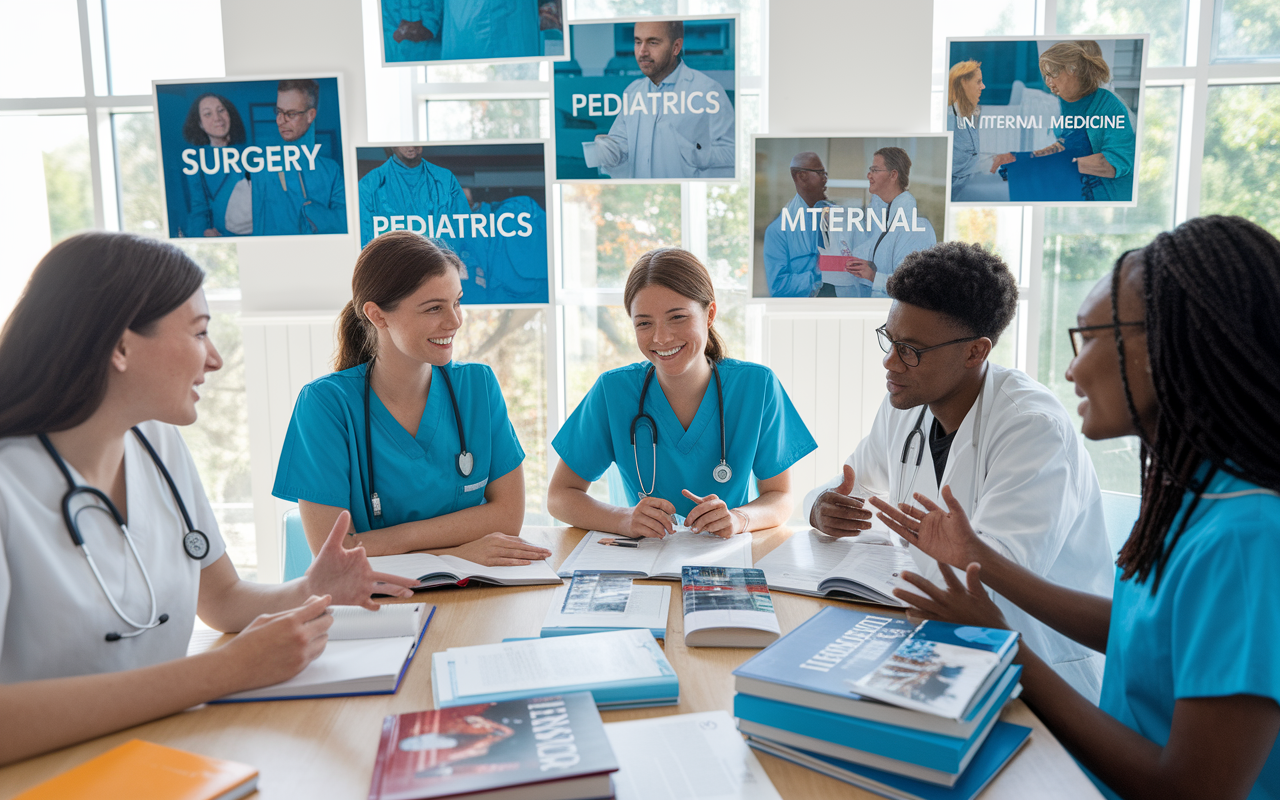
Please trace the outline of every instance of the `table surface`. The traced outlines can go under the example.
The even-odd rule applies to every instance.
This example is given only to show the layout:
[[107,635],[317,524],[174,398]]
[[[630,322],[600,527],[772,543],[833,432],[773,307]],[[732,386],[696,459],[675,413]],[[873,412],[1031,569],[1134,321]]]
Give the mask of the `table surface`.
[[[473,586],[420,592],[413,601],[432,603],[438,607],[401,687],[395,695],[204,706],[0,769],[0,798],[8,798],[133,738],[254,765],[260,772],[258,796],[264,798],[367,798],[383,716],[431,708],[431,652],[449,647],[499,642],[502,638],[538,635],[554,586],[507,587]],[[734,689],[730,672],[758,650],[735,648],[685,648],[679,591],[674,591],[664,651],[680,677],[679,706],[602,712],[605,722],[723,709],[731,712]],[[1034,729],[1030,741],[982,795],[983,800],[1026,798],[1087,800],[1101,796],[1054,737],[1021,701],[1012,701],[1001,718]],[[847,784],[771,756],[755,754],[785,800],[878,797]],[[832,601],[774,592],[775,607],[782,632],[790,631]],[[526,528],[524,536],[554,551],[551,562],[558,565],[585,533],[580,529]],[[757,561],[791,534],[786,528],[755,532],[752,557]]]

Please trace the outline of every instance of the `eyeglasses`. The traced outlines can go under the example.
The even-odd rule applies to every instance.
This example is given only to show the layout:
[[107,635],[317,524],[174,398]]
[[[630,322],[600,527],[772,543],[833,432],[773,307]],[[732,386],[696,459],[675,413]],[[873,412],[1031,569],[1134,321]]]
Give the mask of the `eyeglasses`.
[[794,171],[804,171],[813,172],[819,174],[824,177],[828,177],[828,173],[825,169],[803,168],[792,167],[791,170]]
[[919,365],[921,356],[923,353],[958,343],[973,341],[982,337],[973,336],[950,341],[924,348],[918,348],[904,342],[892,341],[884,325],[876,329],[879,344],[884,353],[889,353],[892,347],[896,349],[899,358],[907,367],[915,367]]
[[277,119],[283,116],[290,122],[297,120],[300,116],[301,117],[313,109],[307,109],[299,111],[295,110],[287,110],[276,107],[275,110],[275,115]]
[[890,172],[894,170],[884,168],[872,167],[867,170],[868,174],[875,172]]
[[1114,330],[1119,336],[1119,327],[1132,326],[1145,328],[1145,322],[1134,321],[1132,322],[1121,322],[1070,328],[1068,332],[1073,349],[1073,357],[1078,357],[1083,344],[1083,332],[1103,330]]

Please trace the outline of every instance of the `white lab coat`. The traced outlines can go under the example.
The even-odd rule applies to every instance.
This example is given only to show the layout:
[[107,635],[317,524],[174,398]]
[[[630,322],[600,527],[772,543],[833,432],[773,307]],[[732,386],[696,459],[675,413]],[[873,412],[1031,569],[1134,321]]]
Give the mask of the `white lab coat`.
[[[157,614],[169,614],[168,621],[135,637],[107,643],[105,633],[133,631],[111,608],[81,551],[73,543],[61,514],[61,500],[68,488],[65,479],[35,436],[0,438],[0,683],[85,675],[145,667],[185,656],[193,628],[202,567],[215,563],[226,550],[193,461],[176,427],[149,421],[140,426],[171,473],[196,527],[210,538],[210,552],[199,562],[187,556],[181,542],[187,529],[167,484],[142,446],[130,432],[125,438],[125,473],[127,477],[127,522],[141,559],[145,563],[158,600]],[[88,510],[78,516],[81,531],[106,585],[127,615],[138,621],[150,620],[150,596],[130,550],[110,515]],[[77,483],[83,486],[84,479],[68,464]],[[88,504],[87,496],[81,494],[74,507]]]
[[[949,485],[982,539],[1010,559],[1056,583],[1096,595],[1111,596],[1114,567],[1105,529],[1099,484],[1092,463],[1062,405],[1048,389],[1020,371],[989,363],[982,392],[955,434],[940,485]],[[886,395],[870,431],[846,462],[855,470],[854,496],[878,496],[892,503],[910,499],[915,491],[944,506],[927,439],[934,416],[926,409],[921,425],[925,438],[922,460],[913,482],[914,449],[903,470],[901,459],[904,445],[921,409],[895,410]],[[1063,637],[999,595],[993,595],[1012,629],[1019,631],[1027,644],[1085,696],[1096,703],[1100,695],[1103,655]],[[935,561],[913,547],[911,552],[922,575],[940,585],[944,584]],[[840,484],[840,476],[811,491],[804,500],[805,520],[820,493]]]
[[[664,99],[657,99],[658,113],[618,113],[608,135],[610,141],[600,143],[601,171],[616,179],[658,179],[733,178],[735,158],[735,111],[723,86],[705,74],[682,63],[657,87],[647,76],[635,80],[624,91],[623,105],[627,109],[635,108],[637,94],[652,112],[655,100],[647,96],[651,93],[672,93],[685,99],[683,112],[667,114]],[[719,108],[714,114],[707,97],[713,91]],[[693,114],[692,108],[705,109]],[[692,95],[702,92],[695,101]]]

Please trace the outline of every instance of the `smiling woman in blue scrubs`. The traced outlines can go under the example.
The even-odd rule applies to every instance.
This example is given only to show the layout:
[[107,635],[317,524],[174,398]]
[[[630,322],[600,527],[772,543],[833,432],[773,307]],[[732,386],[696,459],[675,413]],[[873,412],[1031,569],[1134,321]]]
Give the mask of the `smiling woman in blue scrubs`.
[[518,539],[524,512],[523,452],[507,414],[506,405],[492,371],[487,365],[453,362],[453,339],[462,324],[460,262],[451,251],[407,230],[378,236],[361,252],[352,275],[353,297],[339,320],[339,348],[335,372],[307,384],[299,395],[280,458],[273,495],[297,502],[308,541],[314,553],[341,511],[351,511],[352,528],[348,546],[363,545],[371,556],[447,548],[449,554],[487,565],[518,565],[549,556],[549,551]]
[[[762,365],[726,358],[724,345],[713,326],[717,310],[710,276],[695,256],[681,249],[665,248],[644,254],[632,269],[624,293],[624,304],[634,324],[638,348],[647,360],[602,374],[552,442],[561,459],[551,480],[547,507],[554,517],[575,526],[630,536],[662,536],[673,530],[672,514],[682,515],[690,528],[723,536],[780,525],[789,518],[793,505],[789,467],[817,446],[775,375]],[[589,497],[587,489],[616,461],[628,494],[639,499],[634,507],[617,507]],[[754,478],[760,495],[752,501],[748,495]]]

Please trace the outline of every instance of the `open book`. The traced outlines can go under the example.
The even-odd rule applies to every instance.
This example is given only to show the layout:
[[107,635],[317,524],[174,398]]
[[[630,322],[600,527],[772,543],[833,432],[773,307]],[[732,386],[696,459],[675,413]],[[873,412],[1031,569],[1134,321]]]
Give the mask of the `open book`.
[[[423,604],[386,604],[374,612],[355,606],[332,606],[330,610],[334,617],[325,651],[295,677],[277,684],[234,694],[212,702],[218,703],[263,700],[308,698],[395,693],[436,607]],[[198,653],[217,645],[223,636],[219,631],[197,630],[193,635],[187,654]]]
[[535,561],[527,565],[517,566],[486,566],[453,556],[439,556],[427,553],[416,552],[397,555],[370,557],[369,562],[373,570],[409,578],[416,578],[419,582],[415,589],[424,589],[442,586],[465,585],[471,580],[500,585],[558,584],[562,582],[546,561]]
[[[645,538],[630,540],[618,535],[589,531],[559,567],[560,576],[572,576],[575,571],[595,571],[634,574],[641,577],[680,580],[683,566],[716,566],[748,568],[752,566],[751,544],[753,539],[749,533],[740,533],[725,539],[706,533],[694,534],[688,528],[678,527],[675,533],[662,538]],[[627,546],[601,544],[601,540],[619,540]]]
[[634,628],[649,629],[655,639],[665,639],[670,602],[670,586],[633,585],[633,576],[612,573],[576,572],[569,583],[556,588],[541,631],[541,637],[572,635]]
[[765,571],[769,589],[813,596],[849,595],[858,601],[898,607],[906,606],[891,594],[894,588],[913,588],[899,577],[903,570],[918,570],[908,549],[891,545],[861,543],[854,537],[832,537],[811,529],[796,533],[760,560],[755,566]]

